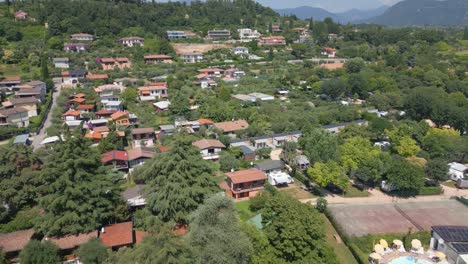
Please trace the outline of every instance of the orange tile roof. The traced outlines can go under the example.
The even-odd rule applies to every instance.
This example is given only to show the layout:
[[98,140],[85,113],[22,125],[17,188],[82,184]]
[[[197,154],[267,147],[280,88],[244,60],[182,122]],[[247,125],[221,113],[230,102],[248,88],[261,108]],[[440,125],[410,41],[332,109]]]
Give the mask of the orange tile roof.
[[65,77],[69,76],[69,71],[62,71],[61,74],[61,76]]
[[80,104],[82,105],[78,105],[76,108],[76,109],[83,110],[91,110],[96,106],[93,104]]
[[104,232],[100,231],[99,236],[103,244],[108,247],[116,247],[121,246],[130,245],[134,243],[133,234],[133,222],[123,222],[125,223],[120,223],[107,226],[104,227]]
[[74,110],[70,110],[66,112],[62,115],[65,116],[77,116],[81,115],[81,112],[79,111]]
[[71,102],[82,103],[86,101],[86,99],[84,98],[75,98],[68,101]]
[[113,58],[101,58],[100,61],[106,63],[116,62],[115,61],[115,59]]
[[6,253],[18,251],[22,250],[25,245],[29,242],[32,237],[34,233],[34,229],[26,229],[28,230],[14,231],[16,232],[6,233],[0,234],[0,248]]
[[93,130],[95,132],[102,133],[109,132],[109,128],[106,126],[102,126],[98,127],[94,127]]
[[250,169],[249,169],[233,172],[226,173],[226,174],[231,181],[232,183],[236,184],[249,182],[261,180],[265,180],[267,179],[267,175],[258,169],[252,168]]
[[202,125],[207,124],[211,124],[215,123],[213,121],[209,119],[202,118],[197,120],[199,123],[200,124]]
[[111,116],[112,119],[115,120],[116,120],[123,117],[128,117],[129,115],[129,113],[127,112],[120,111],[113,113]]
[[108,74],[90,74],[86,75],[87,80],[88,79],[95,80],[103,79],[107,79],[109,78]]
[[210,148],[226,148],[226,146],[219,141],[218,140],[210,139],[202,139],[192,143],[192,145],[202,150]]
[[85,138],[96,139],[101,139],[103,137],[101,133],[94,131],[91,132],[85,135]]
[[150,86],[162,86],[167,87],[167,83],[165,82],[153,82],[148,85]]
[[243,130],[247,129],[249,126],[249,124],[244,120],[238,120],[236,121],[230,121],[226,122],[214,123],[213,125],[219,129],[225,132],[231,132]]
[[62,250],[73,249],[80,246],[81,245],[86,243],[93,238],[97,238],[98,234],[97,231],[91,231],[93,232],[79,234],[75,235],[68,235],[60,237],[47,237],[43,239],[46,240],[50,241],[55,244]]

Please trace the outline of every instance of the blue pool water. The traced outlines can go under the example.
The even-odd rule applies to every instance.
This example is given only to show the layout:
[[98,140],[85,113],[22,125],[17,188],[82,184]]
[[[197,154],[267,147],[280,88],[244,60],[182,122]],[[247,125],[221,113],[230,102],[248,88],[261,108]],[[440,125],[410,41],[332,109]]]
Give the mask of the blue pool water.
[[419,259],[415,259],[414,257],[410,256],[402,256],[404,257],[400,257],[391,261],[389,264],[433,264],[430,262],[425,260]]

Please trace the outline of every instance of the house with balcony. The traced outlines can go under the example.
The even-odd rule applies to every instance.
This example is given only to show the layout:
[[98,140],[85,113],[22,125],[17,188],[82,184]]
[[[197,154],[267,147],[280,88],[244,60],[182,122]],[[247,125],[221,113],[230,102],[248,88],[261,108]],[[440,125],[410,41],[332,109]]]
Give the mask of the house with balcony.
[[80,120],[81,118],[81,112],[76,110],[70,110],[66,112],[62,115],[63,120],[65,121],[69,121]]
[[121,101],[108,101],[104,103],[103,102],[104,108],[105,110],[118,111],[123,111],[123,105]]
[[214,122],[213,126],[220,130],[226,135],[233,137],[235,137],[235,133],[239,131],[245,130],[249,128],[249,124],[244,120],[237,120],[235,121],[231,121],[215,123]]
[[85,33],[79,33],[75,34],[72,34],[70,38],[75,41],[93,41],[94,37],[93,35]]
[[34,97],[42,102],[44,102],[46,93],[46,91],[42,89],[38,88],[22,88],[15,92],[15,96],[18,98],[23,98]]
[[259,44],[263,46],[284,46],[286,45],[286,41],[284,37],[282,36],[271,36],[267,37],[261,37],[259,41]]
[[220,156],[221,151],[227,147],[218,140],[212,139],[202,139],[192,143],[192,145],[198,148],[204,160],[218,160]]
[[11,125],[19,127],[28,127],[29,125],[29,119],[28,110],[22,107],[16,107],[12,108],[0,110],[0,126],[7,125]]
[[118,111],[111,115],[111,118],[117,126],[124,126],[126,127],[130,125],[129,114],[128,112]]
[[64,51],[67,52],[77,52],[77,53],[81,52],[85,52],[89,51],[90,47],[88,44],[76,43],[68,43],[64,44]]
[[153,128],[135,128],[131,130],[131,133],[133,142],[133,146],[138,147],[152,146],[154,145],[155,137],[155,129]]
[[133,168],[142,164],[146,161],[152,158],[156,153],[155,149],[154,148],[146,147],[137,147],[127,151],[128,157],[128,163],[130,168]]
[[242,29],[238,29],[239,38],[242,40],[247,40],[249,41],[261,37],[261,33],[260,33],[256,30],[254,30],[249,28],[246,28]]
[[231,47],[231,52],[237,55],[248,55],[249,53],[249,49],[246,47],[233,47],[232,49]]
[[129,166],[128,165],[128,155],[126,151],[116,150],[112,150],[102,155],[101,161],[103,164],[112,166],[114,169],[119,170],[127,170]]
[[335,58],[336,56],[336,49],[334,48],[328,47],[324,47],[321,51],[321,55],[326,56],[329,58]]
[[7,88],[7,89],[15,86],[21,84],[21,77],[17,76],[13,76],[15,77],[7,77],[1,78],[0,76],[0,91],[1,89],[2,88]]
[[167,98],[168,96],[168,90],[167,83],[163,82],[160,82],[156,83],[151,83],[147,86],[141,87],[138,88],[139,97],[141,101],[155,101],[156,99]]
[[126,47],[130,47],[137,46],[143,47],[144,45],[144,38],[138,37],[125,37],[127,38],[122,38],[118,40],[119,43]]
[[198,63],[203,61],[203,55],[204,54],[195,52],[193,53],[185,53],[179,54],[181,59],[184,63],[190,63],[190,64],[194,63]]
[[144,62],[147,64],[151,64],[168,63],[173,63],[172,57],[168,55],[160,54],[156,54],[158,55],[148,55],[144,56]]
[[209,30],[207,34],[207,37],[211,39],[228,39],[231,37],[231,33],[230,30],[226,29],[215,29],[213,30]]
[[125,57],[121,58],[101,58],[96,60],[101,66],[103,70],[113,70],[116,68],[120,68],[118,69],[123,70],[127,68],[131,68],[131,63],[129,59]]
[[227,179],[226,183],[227,187],[227,191],[228,195],[236,199],[254,197],[258,193],[264,189],[265,183],[267,179],[267,175],[261,171],[255,168],[252,168],[239,171],[226,173]]
[[187,38],[185,31],[169,30],[170,31],[166,31],[168,39],[170,40],[177,39],[183,39]]
[[28,110],[28,116],[31,117],[37,116],[37,106],[39,102],[39,101],[36,97],[30,96],[32,97],[14,98],[10,98],[8,101],[2,102],[2,106],[6,109],[14,108],[17,107],[21,107],[27,110]]

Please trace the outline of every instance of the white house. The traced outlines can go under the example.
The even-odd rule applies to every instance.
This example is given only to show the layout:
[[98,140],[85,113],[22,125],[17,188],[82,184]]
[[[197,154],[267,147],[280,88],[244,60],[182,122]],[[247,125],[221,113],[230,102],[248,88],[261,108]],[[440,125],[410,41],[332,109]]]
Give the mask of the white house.
[[448,163],[449,167],[449,174],[452,180],[456,181],[465,177],[465,174],[468,173],[468,167],[460,163],[454,162],[450,162],[452,163]]
[[246,47],[233,47],[235,48],[231,48],[231,50],[234,54],[238,55],[242,55],[246,54],[245,55],[249,54],[249,49]]
[[136,37],[129,37],[125,38],[122,38],[118,40],[118,42],[126,47],[141,46],[141,47],[144,46],[144,38]]
[[55,68],[68,69],[69,67],[69,58],[55,58],[54,57],[53,62]]
[[245,29],[238,29],[239,38],[242,40],[250,40],[259,38],[262,35],[257,30],[253,30],[248,28],[243,28]]
[[203,59],[203,54],[199,53],[185,53],[187,54],[182,54],[180,55],[182,60],[185,62],[183,63],[197,63],[202,61]]

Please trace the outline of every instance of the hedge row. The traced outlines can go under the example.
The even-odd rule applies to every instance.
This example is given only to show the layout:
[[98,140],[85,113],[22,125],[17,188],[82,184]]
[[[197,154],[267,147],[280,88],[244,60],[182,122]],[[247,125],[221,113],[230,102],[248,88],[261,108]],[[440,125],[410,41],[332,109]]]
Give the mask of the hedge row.
[[421,195],[438,195],[442,193],[442,187],[438,186],[434,187],[423,187],[420,189],[418,194]]

